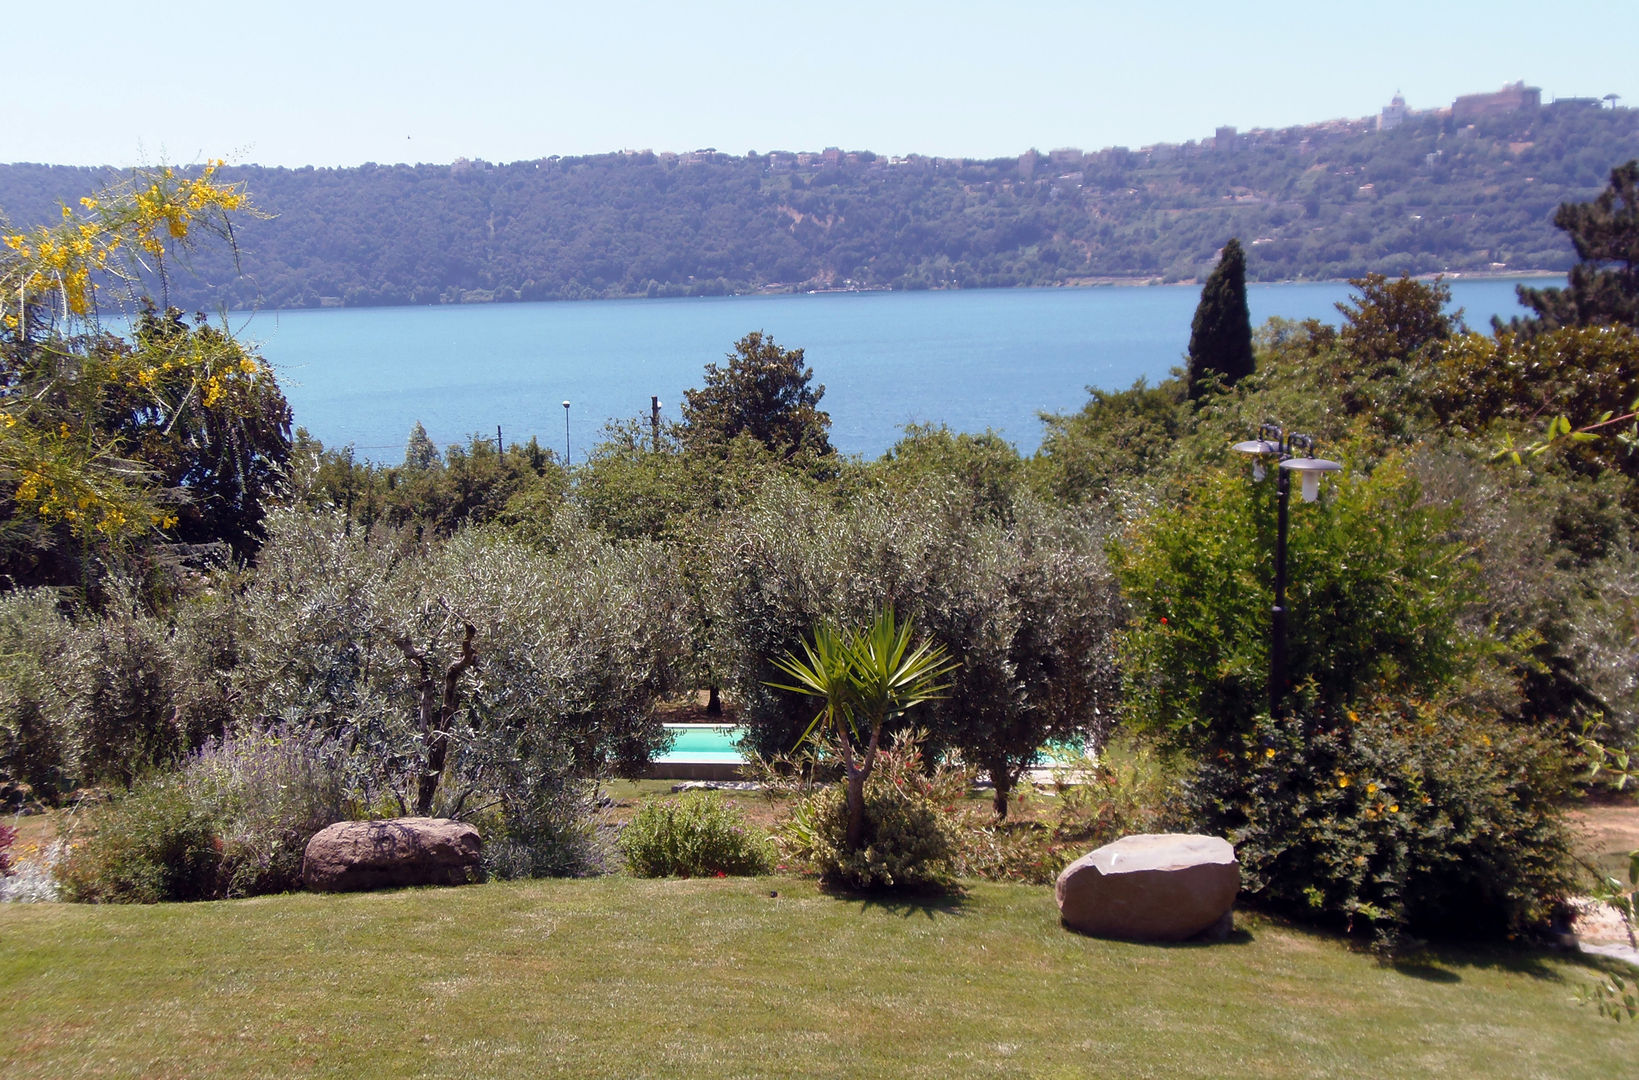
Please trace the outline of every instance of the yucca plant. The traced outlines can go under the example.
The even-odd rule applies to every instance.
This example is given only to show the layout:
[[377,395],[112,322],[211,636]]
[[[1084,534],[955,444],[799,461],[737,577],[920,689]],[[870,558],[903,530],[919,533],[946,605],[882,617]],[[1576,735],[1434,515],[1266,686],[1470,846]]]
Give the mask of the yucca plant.
[[818,726],[834,733],[844,766],[848,819],[846,841],[851,851],[859,848],[863,833],[865,784],[874,766],[884,726],[916,705],[935,699],[951,684],[942,680],[957,667],[942,644],[914,640],[913,619],[897,620],[892,607],[885,607],[867,630],[848,632],[825,624],[815,628],[812,642],[802,641],[802,658],[789,651],[773,661],[776,667],[794,680],[793,684],[768,683],[773,687],[817,698],[823,703],[804,735],[805,739]]

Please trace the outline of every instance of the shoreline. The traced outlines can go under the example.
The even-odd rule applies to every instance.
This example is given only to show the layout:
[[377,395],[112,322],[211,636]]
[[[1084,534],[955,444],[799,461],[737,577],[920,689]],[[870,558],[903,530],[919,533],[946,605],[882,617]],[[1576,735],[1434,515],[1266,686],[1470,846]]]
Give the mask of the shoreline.
[[[927,292],[947,293],[997,291],[1200,286],[1202,280],[1193,278],[1166,282],[1161,276],[1133,276],[1099,275],[1040,285],[987,286],[970,289],[952,285],[924,289],[894,289],[888,286],[807,288],[779,285],[700,296],[650,296],[639,294],[575,298],[556,298],[525,300],[464,300],[451,303],[346,305],[336,302],[294,307],[230,308],[230,313],[274,313],[331,310],[384,310],[398,308],[450,308],[496,306],[518,303],[561,303],[712,299],[755,297]],[[1415,281],[1513,281],[1522,283],[1548,280],[1567,281],[1568,271],[1530,269],[1513,271],[1446,271],[1409,275]],[[1335,278],[1247,280],[1248,287],[1299,285],[1348,285],[1351,279]]]

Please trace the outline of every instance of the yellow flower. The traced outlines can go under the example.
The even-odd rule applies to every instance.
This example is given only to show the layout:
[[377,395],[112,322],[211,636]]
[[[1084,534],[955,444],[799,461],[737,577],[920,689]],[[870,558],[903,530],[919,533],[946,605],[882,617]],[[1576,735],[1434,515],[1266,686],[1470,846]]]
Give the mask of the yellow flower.
[[1350,777],[1344,774],[1339,774],[1337,781],[1338,788],[1347,788],[1351,782]]
[[1389,807],[1389,813],[1398,813],[1400,809],[1399,804],[1395,803]]
[[1368,783],[1366,789],[1367,795],[1372,795],[1376,793],[1379,787],[1374,783]]
[[1275,757],[1275,750],[1272,748],[1266,748],[1265,753],[1265,758],[1271,758]]
[[1352,710],[1348,710],[1346,713],[1347,717],[1351,723],[1359,723],[1359,717],[1356,712]]

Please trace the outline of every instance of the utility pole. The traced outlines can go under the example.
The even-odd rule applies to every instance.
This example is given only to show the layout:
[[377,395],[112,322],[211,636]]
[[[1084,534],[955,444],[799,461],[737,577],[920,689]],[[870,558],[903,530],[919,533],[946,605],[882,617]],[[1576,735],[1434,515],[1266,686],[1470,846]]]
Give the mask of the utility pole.
[[657,395],[651,395],[651,416],[652,448],[654,452],[658,453],[660,449],[660,416],[662,404]]

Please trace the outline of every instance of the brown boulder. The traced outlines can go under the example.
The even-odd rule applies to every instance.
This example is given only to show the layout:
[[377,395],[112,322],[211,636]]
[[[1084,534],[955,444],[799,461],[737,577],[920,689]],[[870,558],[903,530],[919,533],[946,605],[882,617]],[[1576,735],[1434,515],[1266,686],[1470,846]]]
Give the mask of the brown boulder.
[[378,821],[336,823],[320,831],[309,841],[304,854],[302,876],[305,887],[315,891],[353,891],[421,885],[459,885],[478,880],[481,838],[473,825],[446,819],[413,817]]
[[1069,928],[1097,936],[1146,941],[1178,941],[1200,935],[1226,922],[1239,888],[1240,870],[1232,846],[1222,838],[1193,834],[1144,834],[1125,837],[1087,854],[1061,871],[1054,890],[1063,922]]

